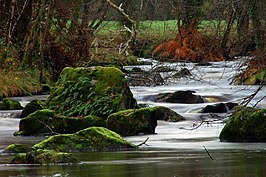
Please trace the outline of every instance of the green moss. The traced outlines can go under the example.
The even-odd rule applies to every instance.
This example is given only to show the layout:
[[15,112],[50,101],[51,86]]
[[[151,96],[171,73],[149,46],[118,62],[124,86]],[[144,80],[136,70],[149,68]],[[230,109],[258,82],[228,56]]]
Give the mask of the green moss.
[[74,163],[78,162],[74,157],[73,159],[72,154],[66,153],[58,152],[51,150],[41,150],[39,149],[35,151],[31,151],[27,153],[21,153],[14,157],[11,163],[20,164],[43,164],[60,163]]
[[264,80],[266,75],[266,71],[264,70],[265,71],[261,71],[256,73],[252,75],[246,80],[245,79],[244,84],[248,85],[252,85],[259,84]]
[[26,136],[33,135],[40,135],[47,134],[64,133],[62,134],[70,133],[74,133],[85,128],[91,127],[94,126],[104,126],[105,124],[105,119],[94,116],[91,116],[76,118],[64,116],[59,115],[55,113],[55,111],[47,109],[42,109],[44,110],[39,110],[20,120],[19,128],[19,132],[16,132],[15,135],[22,135]]
[[21,153],[17,154],[12,160],[11,163],[14,164],[27,164],[28,162],[27,163],[26,153]]
[[45,103],[43,101],[39,100],[35,99],[37,100],[32,100],[31,102],[26,105],[22,112],[20,117],[22,118],[26,117],[30,114],[33,113],[38,110],[46,109],[47,107]]
[[221,141],[240,142],[266,142],[266,109],[261,109],[253,108],[247,107],[249,108],[239,108],[230,118],[223,129],[219,137]]
[[25,153],[30,151],[30,147],[27,146],[22,144],[12,144],[8,146],[2,151],[5,153]]
[[154,108],[149,108],[133,109],[121,111],[110,115],[107,120],[107,125],[106,123],[107,128],[114,131],[123,136],[134,135],[136,135],[140,133],[149,134],[153,134],[155,133],[155,129],[157,125],[157,120],[175,121],[179,121],[184,119],[184,118],[168,108],[164,107],[152,107]]
[[69,116],[85,116],[90,114],[102,117],[106,117],[112,113],[121,110],[135,107],[136,102],[127,84],[124,73],[118,69],[114,67],[91,67],[89,68],[65,68],[60,75],[59,79],[47,100],[48,107],[54,110],[58,113]]
[[49,138],[33,146],[33,149],[48,149],[65,152],[72,151],[86,151],[97,150],[102,151],[107,150],[130,149],[135,149],[136,147],[125,140],[119,135],[105,128],[101,127],[92,127],[80,131],[74,134],[56,135]]
[[23,108],[19,102],[14,100],[8,99],[4,99],[1,105],[0,104],[0,109],[3,110],[19,110],[23,109]]

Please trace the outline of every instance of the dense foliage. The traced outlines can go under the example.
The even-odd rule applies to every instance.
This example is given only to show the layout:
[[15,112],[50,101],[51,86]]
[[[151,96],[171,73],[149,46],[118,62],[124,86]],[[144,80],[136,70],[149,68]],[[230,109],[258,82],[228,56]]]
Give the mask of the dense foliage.
[[[35,82],[37,77],[40,82],[46,82],[49,74],[55,81],[64,67],[71,66],[87,66],[110,63],[125,64],[132,60],[131,53],[143,57],[149,56],[152,48],[168,39],[179,38],[184,40],[172,40],[169,46],[175,49],[173,55],[168,55],[174,51],[162,48],[163,56],[172,57],[179,55],[183,59],[189,58],[193,61],[201,60],[206,57],[213,61],[237,55],[250,55],[255,49],[265,53],[265,4],[263,0],[220,1],[200,0],[159,0],[155,1],[151,0],[111,0],[55,0],[41,1],[23,0],[19,1],[13,0],[2,0],[0,4],[0,74],[5,78],[9,71],[13,72],[27,68],[32,68],[36,74],[36,78],[32,78],[30,82]],[[1,96],[15,95],[38,92],[40,87],[29,89],[21,85],[19,79],[9,87],[19,87],[23,92],[12,89],[11,93],[7,93],[6,88],[2,88]],[[194,18],[198,22],[192,32],[190,26]],[[11,81],[2,79],[0,85],[9,85]],[[157,20],[162,20],[159,27],[154,28],[153,24]],[[171,25],[167,24],[168,19],[173,21]],[[206,49],[199,49],[200,45],[204,45]],[[196,44],[188,44],[189,39]],[[182,33],[189,34],[182,37]],[[210,44],[205,41],[212,41]]]

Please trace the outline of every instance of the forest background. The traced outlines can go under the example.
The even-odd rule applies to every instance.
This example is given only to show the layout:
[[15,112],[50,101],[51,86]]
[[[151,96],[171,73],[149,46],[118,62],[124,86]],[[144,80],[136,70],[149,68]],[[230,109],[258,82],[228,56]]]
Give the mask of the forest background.
[[114,65],[120,67],[124,65],[137,63],[136,57],[155,57],[159,60],[175,61],[182,60],[193,62],[231,60],[236,56],[250,56],[251,60],[247,63],[248,69],[243,77],[265,70],[266,66],[266,49],[265,45],[266,25],[266,4],[264,0],[122,0],[0,0],[0,97],[36,94],[41,93],[47,85],[51,85],[58,77],[63,68],[70,66]]

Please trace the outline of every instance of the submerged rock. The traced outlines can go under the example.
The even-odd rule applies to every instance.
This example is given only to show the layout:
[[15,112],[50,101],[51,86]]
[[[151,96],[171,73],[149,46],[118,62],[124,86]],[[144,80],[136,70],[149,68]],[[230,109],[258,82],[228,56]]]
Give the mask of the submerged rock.
[[47,104],[49,108],[54,110],[58,113],[69,116],[78,116],[95,115],[101,117],[108,117],[108,115],[121,110],[135,108],[136,102],[127,84],[124,73],[118,69],[114,67],[101,67],[79,68],[75,68],[67,67],[62,71],[54,89],[51,91],[51,95],[47,99]]
[[115,113],[109,116],[107,120],[107,128],[114,131],[123,136],[133,135],[137,135],[141,133],[146,134],[153,134],[155,133],[155,129],[157,125],[157,120],[174,121],[179,121],[184,119],[184,118],[175,112],[168,108],[159,106],[161,107],[143,108],[126,110]]
[[234,114],[230,117],[223,129],[219,137],[221,141],[236,142],[266,142],[266,109],[260,109],[248,107],[246,108],[241,108],[243,107],[237,109]]
[[33,100],[25,106],[25,109],[24,107],[20,117],[23,118],[28,116],[29,114],[33,113],[38,110],[47,109],[47,107],[45,103],[43,101],[39,100],[35,99],[37,100]]
[[194,95],[195,91],[177,91],[173,93],[160,93],[159,95],[155,96],[154,101],[159,102],[179,103],[193,104],[194,103],[204,103],[204,101],[202,97],[198,95]]
[[77,151],[92,151],[99,150],[97,151],[119,150],[123,150],[136,149],[136,146],[128,142],[121,137],[121,136],[114,132],[105,128],[101,127],[90,127],[92,128],[87,128],[78,132],[74,134],[68,134],[56,135],[48,138],[48,139],[41,142],[37,144],[32,147],[34,149],[46,149],[58,151],[62,152]]
[[42,164],[67,163],[77,163],[78,161],[73,156],[72,158],[72,154],[66,153],[58,152],[51,150],[43,150],[39,149],[39,150],[32,151],[25,153],[20,153],[13,158],[11,162],[13,164]]
[[55,113],[55,111],[47,109],[42,109],[44,110],[39,110],[20,120],[19,127],[19,131],[14,134],[15,135],[24,135],[22,136],[37,135],[52,134],[61,133],[65,134],[68,133],[74,133],[78,131],[89,127],[96,126],[105,126],[105,119],[90,115],[85,117],[76,118],[59,115]]
[[2,103],[1,105],[0,103],[0,110],[19,110],[23,109],[23,108],[20,103],[21,102],[15,101],[17,100],[8,99],[4,99]]

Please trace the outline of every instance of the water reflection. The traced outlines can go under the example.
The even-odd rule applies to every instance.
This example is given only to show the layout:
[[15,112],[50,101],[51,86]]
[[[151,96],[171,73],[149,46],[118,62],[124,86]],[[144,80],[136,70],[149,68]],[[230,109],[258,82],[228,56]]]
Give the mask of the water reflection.
[[265,167],[266,163],[266,152],[262,151],[258,152],[254,151],[232,150],[211,150],[210,152],[214,159],[212,161],[204,151],[159,151],[146,151],[124,152],[115,153],[115,152],[76,154],[74,155],[83,161],[79,164],[65,165],[32,165],[20,166],[16,165],[0,166],[0,176],[67,176],[112,177],[170,177],[213,176],[228,176],[241,177],[246,176],[251,177],[260,176],[264,176],[266,171]]

